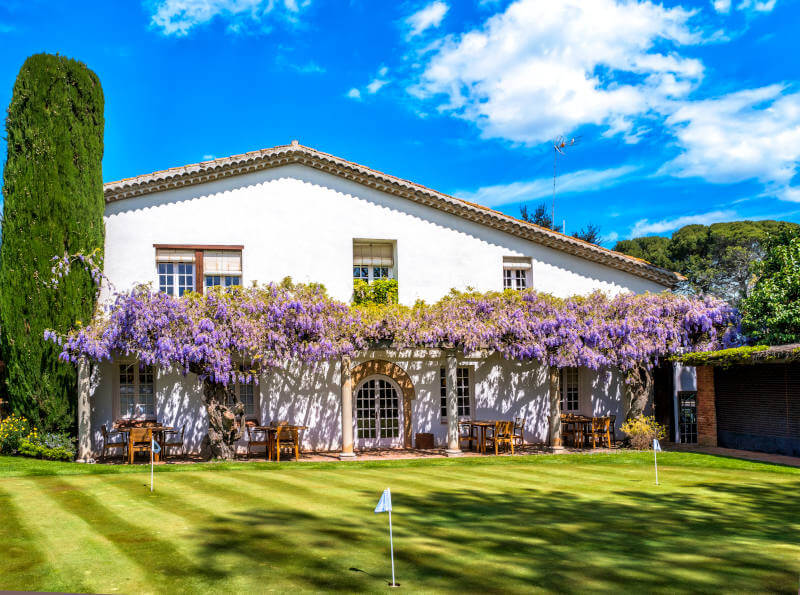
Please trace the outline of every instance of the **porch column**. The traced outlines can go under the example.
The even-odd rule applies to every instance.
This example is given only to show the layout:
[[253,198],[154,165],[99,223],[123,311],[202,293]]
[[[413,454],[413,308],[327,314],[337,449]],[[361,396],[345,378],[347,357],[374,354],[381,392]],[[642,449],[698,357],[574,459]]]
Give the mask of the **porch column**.
[[351,459],[356,456],[354,452],[353,423],[353,398],[352,394],[353,390],[351,368],[351,358],[346,355],[341,358],[340,364],[341,372],[341,412],[342,434],[342,449],[339,455],[339,459]]
[[446,456],[461,456],[462,454],[459,444],[458,409],[457,402],[457,359],[455,350],[449,350],[446,356],[446,403],[448,427]]
[[564,450],[561,431],[561,411],[560,386],[560,372],[559,368],[550,366],[549,371],[549,395],[550,405],[549,409],[550,413],[549,422],[549,450],[552,452],[558,452]]
[[92,452],[91,441],[90,401],[90,367],[89,363],[85,358],[81,358],[78,363],[77,367],[78,377],[77,381],[78,397],[77,406],[78,428],[78,440],[77,459],[80,463],[90,461]]

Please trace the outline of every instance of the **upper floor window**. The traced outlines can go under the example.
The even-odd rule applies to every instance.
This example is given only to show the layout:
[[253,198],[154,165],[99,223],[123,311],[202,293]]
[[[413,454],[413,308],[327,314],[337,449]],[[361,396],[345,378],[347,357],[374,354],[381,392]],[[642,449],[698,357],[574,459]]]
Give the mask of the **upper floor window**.
[[202,292],[204,287],[208,288],[216,286],[230,287],[242,284],[242,247],[224,247],[156,245],[156,261],[159,291],[179,297],[190,291]]
[[119,417],[132,419],[155,418],[155,395],[154,386],[155,372],[152,366],[141,366],[137,363],[123,363],[119,365],[118,389],[117,400]]
[[504,257],[503,262],[503,289],[523,290],[531,287],[531,260],[528,258],[512,257]]
[[394,247],[391,242],[371,242],[353,241],[353,278],[362,280],[368,283],[378,279],[388,279],[395,278]]
[[[458,414],[459,418],[466,417],[471,417],[471,397],[469,371],[469,367],[458,367],[456,371],[456,384],[457,404]],[[440,368],[440,413],[442,422],[447,419],[447,381],[445,368]]]
[[561,408],[562,412],[577,412],[580,406],[579,379],[579,369],[576,367],[561,368],[561,377],[559,385],[561,400]]
[[219,286],[224,287],[241,286],[242,269],[242,255],[241,251],[229,250],[205,250],[203,253],[203,271],[205,279],[205,287],[209,288]]
[[189,250],[157,249],[157,262],[159,286],[159,290],[170,295],[181,296],[186,292],[195,290],[195,256],[193,251]]

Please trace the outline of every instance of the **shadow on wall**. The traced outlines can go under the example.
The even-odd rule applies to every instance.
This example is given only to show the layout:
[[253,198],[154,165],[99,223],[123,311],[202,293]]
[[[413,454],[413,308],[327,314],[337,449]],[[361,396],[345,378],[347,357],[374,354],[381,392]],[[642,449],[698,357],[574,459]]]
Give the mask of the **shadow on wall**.
[[260,387],[260,422],[265,424],[274,421],[286,421],[292,424],[304,425],[309,428],[302,433],[302,448],[318,450],[337,450],[341,448],[341,406],[339,364],[335,362],[321,362],[314,364],[293,363],[282,369],[276,369],[268,373],[262,380]]

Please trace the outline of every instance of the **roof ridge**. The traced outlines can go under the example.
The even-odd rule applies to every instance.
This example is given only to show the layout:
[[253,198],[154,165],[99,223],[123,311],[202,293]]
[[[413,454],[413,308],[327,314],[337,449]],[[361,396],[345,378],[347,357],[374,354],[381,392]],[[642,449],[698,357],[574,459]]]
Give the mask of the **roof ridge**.
[[[656,266],[645,260],[615,251],[506,214],[481,204],[471,202],[430,188],[418,183],[392,175],[292,141],[292,143],[170,168],[106,183],[104,187],[106,203],[142,195],[211,181],[221,177],[227,177],[276,166],[299,162],[301,154],[309,158],[329,161],[337,166],[355,170],[361,174],[377,178],[386,184],[396,185],[409,191],[422,193],[435,200],[444,201],[506,223],[534,234],[536,238],[525,238],[553,247],[650,279],[670,287],[674,286],[685,278],[677,273]],[[275,163],[267,162],[271,158],[279,158],[293,153],[297,158]],[[413,196],[403,192],[393,192],[401,196],[414,200]],[[502,229],[509,233],[520,235],[516,230]],[[382,186],[358,180],[354,180],[375,187]],[[381,187],[377,189],[391,192],[391,188]],[[428,205],[441,209],[442,205]],[[342,174],[332,169],[329,173]],[[464,213],[453,213],[464,217]],[[259,160],[266,161],[260,165]]]

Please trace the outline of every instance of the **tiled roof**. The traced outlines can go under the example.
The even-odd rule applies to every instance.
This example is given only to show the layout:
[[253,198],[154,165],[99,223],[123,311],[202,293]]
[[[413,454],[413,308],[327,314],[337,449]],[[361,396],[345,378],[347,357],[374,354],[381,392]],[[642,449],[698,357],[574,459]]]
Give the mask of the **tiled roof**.
[[134,197],[208,182],[224,178],[291,164],[302,164],[420,204],[426,205],[552,248],[651,280],[667,287],[673,287],[683,279],[681,275],[655,266],[643,260],[604,248],[510,216],[481,205],[466,201],[299,144],[295,141],[290,144],[168,169],[104,184],[105,199],[107,203]]

